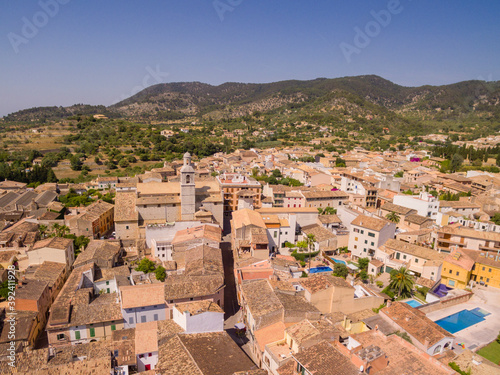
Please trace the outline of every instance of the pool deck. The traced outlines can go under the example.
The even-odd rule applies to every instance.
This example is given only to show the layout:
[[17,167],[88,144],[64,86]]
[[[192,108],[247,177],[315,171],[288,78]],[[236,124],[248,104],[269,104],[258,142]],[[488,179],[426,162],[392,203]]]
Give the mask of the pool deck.
[[[500,289],[477,287],[473,289],[474,295],[468,302],[436,311],[427,314],[427,317],[433,321],[436,321],[463,310],[471,310],[478,307],[491,313],[487,317],[486,315],[485,320],[463,330],[459,331],[454,334],[456,343],[465,343],[466,348],[474,351],[478,348],[493,341],[497,336],[500,330]],[[462,349],[454,344],[454,351],[458,354],[462,352]]]

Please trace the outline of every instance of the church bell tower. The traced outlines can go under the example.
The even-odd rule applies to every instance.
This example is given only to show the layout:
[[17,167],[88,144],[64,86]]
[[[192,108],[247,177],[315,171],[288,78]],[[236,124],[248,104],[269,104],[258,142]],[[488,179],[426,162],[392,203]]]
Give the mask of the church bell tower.
[[183,165],[180,172],[181,178],[180,194],[181,198],[181,220],[185,221],[194,220],[196,196],[195,195],[195,183],[194,179],[195,175],[195,172],[191,164],[191,156],[188,152],[184,154],[183,159],[184,164]]

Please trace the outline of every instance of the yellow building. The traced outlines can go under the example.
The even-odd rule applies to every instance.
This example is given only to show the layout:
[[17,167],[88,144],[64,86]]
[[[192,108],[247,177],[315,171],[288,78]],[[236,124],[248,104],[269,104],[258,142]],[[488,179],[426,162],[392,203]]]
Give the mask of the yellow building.
[[454,288],[463,289],[467,287],[471,277],[471,272],[474,266],[474,260],[462,250],[455,249],[443,260],[443,267],[441,275],[441,282],[447,286]]
[[475,282],[496,288],[500,288],[500,256],[478,251],[469,251],[465,250],[474,258],[475,262],[471,277]]

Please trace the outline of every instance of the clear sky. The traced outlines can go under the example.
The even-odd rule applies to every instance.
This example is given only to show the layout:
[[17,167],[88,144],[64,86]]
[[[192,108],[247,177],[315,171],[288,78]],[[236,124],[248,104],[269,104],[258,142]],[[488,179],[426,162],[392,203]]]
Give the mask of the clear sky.
[[109,105],[131,95],[143,87],[162,82],[199,81],[214,84],[228,82],[268,82],[291,79],[329,78],[367,74],[377,74],[396,83],[408,86],[427,84],[438,85],[472,79],[500,80],[500,1],[430,0],[194,0],[57,0],[23,1],[0,0],[0,116],[25,108],[50,105],[65,106],[77,103]]

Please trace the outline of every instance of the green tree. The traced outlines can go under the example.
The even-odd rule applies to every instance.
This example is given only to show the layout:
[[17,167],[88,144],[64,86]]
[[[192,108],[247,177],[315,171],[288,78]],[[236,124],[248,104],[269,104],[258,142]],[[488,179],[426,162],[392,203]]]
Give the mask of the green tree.
[[451,160],[450,167],[450,171],[453,173],[460,169],[462,165],[464,160],[462,156],[460,154],[456,153],[457,154],[454,154]]
[[8,285],[8,281],[6,280],[5,282],[0,284],[0,297],[4,299],[7,299],[9,295],[9,290],[10,292]]
[[118,163],[119,167],[122,168],[127,168],[129,165],[129,163],[127,159],[126,158],[122,158]]
[[279,169],[275,169],[274,171],[273,169],[272,176],[273,176],[278,179],[278,178],[282,178],[283,177],[281,171]]
[[359,276],[362,281],[365,281],[369,279],[368,274],[366,270],[362,270],[359,272]]
[[40,224],[38,228],[41,238],[45,238],[47,233],[48,228],[47,225],[41,224]]
[[397,224],[400,222],[400,217],[394,212],[389,212],[385,217],[390,221]]
[[367,258],[360,258],[358,261],[358,263],[360,270],[367,270],[369,265],[370,259],[366,257]]
[[399,171],[395,173],[394,177],[398,178],[403,177],[404,172],[403,171]]
[[72,170],[81,170],[82,166],[82,163],[79,157],[75,155],[73,155],[70,159],[70,166]]
[[490,220],[497,225],[500,225],[500,213],[495,213],[491,218]]
[[166,276],[166,271],[164,267],[163,266],[159,266],[154,272],[157,280],[161,281],[162,282],[165,280]]
[[137,272],[138,271],[141,271],[147,274],[148,273],[154,272],[156,268],[155,265],[155,263],[147,258],[143,258],[139,263],[138,267],[136,267]]
[[313,234],[308,234],[306,240],[308,247],[307,245],[309,252],[309,257],[308,255],[309,260],[308,265],[310,271],[310,269],[311,253],[314,247],[316,240],[315,235]]
[[402,267],[396,270],[392,270],[390,276],[390,288],[398,292],[398,297],[405,296],[411,296],[411,292],[413,288],[414,282],[414,278],[410,275],[409,271],[406,267],[402,266]]
[[296,245],[297,245],[298,248],[302,251],[304,251],[308,246],[308,245],[307,241],[298,241]]
[[76,237],[74,241],[75,255],[77,255],[86,248],[90,241],[91,240],[87,237],[82,235],[83,236],[80,236]]
[[348,269],[346,265],[342,263],[335,263],[333,272],[334,276],[341,277],[345,279],[347,277],[348,273]]
[[64,237],[70,233],[70,228],[64,225],[61,225],[57,223],[54,223],[52,226],[52,232],[50,236],[51,237]]

